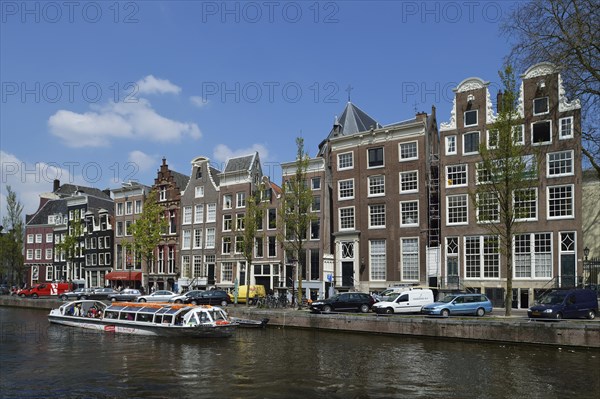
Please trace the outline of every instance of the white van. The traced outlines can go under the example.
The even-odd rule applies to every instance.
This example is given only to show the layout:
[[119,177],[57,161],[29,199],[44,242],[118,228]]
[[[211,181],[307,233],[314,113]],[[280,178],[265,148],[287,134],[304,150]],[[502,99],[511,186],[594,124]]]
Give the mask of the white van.
[[408,313],[419,313],[424,305],[431,303],[435,300],[432,289],[410,288],[397,293],[393,293],[388,295],[389,300],[375,303],[372,307],[373,311],[379,314]]

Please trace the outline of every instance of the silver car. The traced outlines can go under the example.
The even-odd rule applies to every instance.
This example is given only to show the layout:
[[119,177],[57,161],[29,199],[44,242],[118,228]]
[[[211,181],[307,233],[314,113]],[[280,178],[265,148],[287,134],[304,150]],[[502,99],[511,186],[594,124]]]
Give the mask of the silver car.
[[163,290],[158,290],[153,293],[148,295],[139,296],[137,300],[139,302],[169,302],[170,299],[179,295],[171,291]]

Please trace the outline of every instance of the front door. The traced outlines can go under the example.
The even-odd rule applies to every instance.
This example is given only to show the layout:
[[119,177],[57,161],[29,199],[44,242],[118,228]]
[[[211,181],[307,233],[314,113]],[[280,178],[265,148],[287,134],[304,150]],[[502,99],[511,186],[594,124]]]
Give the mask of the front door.
[[210,285],[214,285],[216,281],[215,276],[215,265],[213,264],[208,264],[207,271],[207,284]]
[[566,288],[575,287],[575,254],[561,254],[561,287]]
[[342,263],[342,286],[347,287],[355,286],[354,285],[354,277],[353,279],[354,271],[354,262],[350,261],[345,261],[343,262]]

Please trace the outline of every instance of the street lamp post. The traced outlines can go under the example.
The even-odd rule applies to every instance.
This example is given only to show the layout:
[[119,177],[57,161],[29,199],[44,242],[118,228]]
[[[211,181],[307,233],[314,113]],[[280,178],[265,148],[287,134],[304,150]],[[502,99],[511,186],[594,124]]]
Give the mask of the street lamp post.
[[588,260],[588,256],[590,251],[590,249],[586,246],[583,251],[584,251],[585,262],[586,261]]

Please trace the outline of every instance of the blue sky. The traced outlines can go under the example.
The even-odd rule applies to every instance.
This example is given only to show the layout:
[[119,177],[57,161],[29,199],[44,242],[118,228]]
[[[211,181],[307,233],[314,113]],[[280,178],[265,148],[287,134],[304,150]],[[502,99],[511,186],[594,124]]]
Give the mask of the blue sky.
[[0,118],[1,195],[0,214],[5,214],[6,185],[12,185],[28,214],[36,210],[39,193],[51,191],[53,179],[100,188],[116,188],[127,178],[151,185],[163,156],[174,170],[190,174],[190,160],[203,154],[220,169],[229,157],[259,151],[265,170],[277,183],[280,179],[279,163],[293,161],[296,152],[295,138],[301,135],[311,157],[346,104],[349,84],[351,100],[383,125],[414,117],[415,110],[428,112],[436,105],[438,123],[449,120],[454,86],[467,77],[477,76],[495,83],[509,45],[499,32],[500,19],[514,6],[510,2],[460,1],[306,1],[238,2],[204,1],[42,2],[1,1],[0,78],[2,84]]

